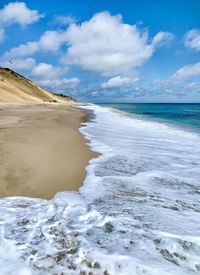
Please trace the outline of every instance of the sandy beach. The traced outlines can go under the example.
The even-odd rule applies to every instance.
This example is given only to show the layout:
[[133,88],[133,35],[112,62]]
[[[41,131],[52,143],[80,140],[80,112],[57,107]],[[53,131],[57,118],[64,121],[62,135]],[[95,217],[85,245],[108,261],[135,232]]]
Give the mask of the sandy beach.
[[89,160],[98,155],[92,152],[86,144],[87,142],[78,130],[82,122],[86,121],[88,117],[87,113],[66,104],[55,103],[50,104],[46,103],[42,104],[19,104],[0,103],[0,176],[1,182],[0,197],[15,196],[24,196],[44,198],[49,199],[53,197],[56,192],[70,190],[78,190],[82,183],[86,173],[85,168]]

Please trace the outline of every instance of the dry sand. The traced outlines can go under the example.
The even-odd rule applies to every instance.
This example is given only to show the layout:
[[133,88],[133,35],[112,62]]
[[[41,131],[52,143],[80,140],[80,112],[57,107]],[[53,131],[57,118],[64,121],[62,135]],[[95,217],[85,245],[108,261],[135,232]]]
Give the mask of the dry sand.
[[98,155],[92,152],[86,144],[87,142],[78,130],[82,121],[86,121],[88,114],[73,107],[65,104],[45,104],[18,104],[0,103],[0,197],[11,196],[24,196],[45,198],[49,199],[53,197],[56,192],[70,190],[77,190],[81,185],[85,176],[85,168],[89,160]]

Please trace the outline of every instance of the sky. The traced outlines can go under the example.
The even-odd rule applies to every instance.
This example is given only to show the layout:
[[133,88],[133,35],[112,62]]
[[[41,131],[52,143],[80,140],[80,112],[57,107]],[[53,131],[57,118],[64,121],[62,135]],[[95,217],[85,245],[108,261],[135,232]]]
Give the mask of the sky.
[[200,102],[200,0],[194,0],[98,0],[40,0],[12,1],[0,0],[0,66],[9,68],[29,78],[41,86],[52,92],[65,94],[82,101],[99,103],[128,102]]

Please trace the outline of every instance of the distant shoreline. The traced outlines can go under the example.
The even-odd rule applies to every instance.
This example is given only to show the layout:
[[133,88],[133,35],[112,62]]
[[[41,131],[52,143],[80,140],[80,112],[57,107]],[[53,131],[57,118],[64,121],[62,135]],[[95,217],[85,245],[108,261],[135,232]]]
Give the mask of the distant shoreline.
[[86,174],[85,169],[90,159],[97,156],[97,153],[91,151],[86,144],[86,141],[79,131],[81,123],[87,121],[89,114],[85,111],[78,109],[66,104],[58,103],[43,103],[39,104],[31,103],[20,104],[0,103],[0,111],[1,115],[0,120],[0,176],[1,182],[0,197],[17,196],[24,196],[51,199],[57,192],[78,190],[82,183]]

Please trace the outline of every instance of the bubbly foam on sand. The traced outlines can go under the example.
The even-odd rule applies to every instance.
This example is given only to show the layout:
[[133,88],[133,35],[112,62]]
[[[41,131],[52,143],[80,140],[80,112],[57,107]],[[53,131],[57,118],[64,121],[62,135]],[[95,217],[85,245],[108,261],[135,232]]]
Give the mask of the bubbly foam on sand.
[[198,134],[188,132],[155,122],[138,120],[110,110],[92,105],[85,108],[95,111],[95,116],[91,122],[85,124],[81,131],[91,142],[91,147],[103,154],[99,158],[91,160],[87,168],[87,176],[79,192],[66,192],[58,193],[51,201],[18,197],[0,199],[1,226],[0,237],[0,274],[35,274],[89,274],[132,274],[164,275],[179,274],[198,274],[200,270],[200,185],[199,181],[200,157],[200,138]]

